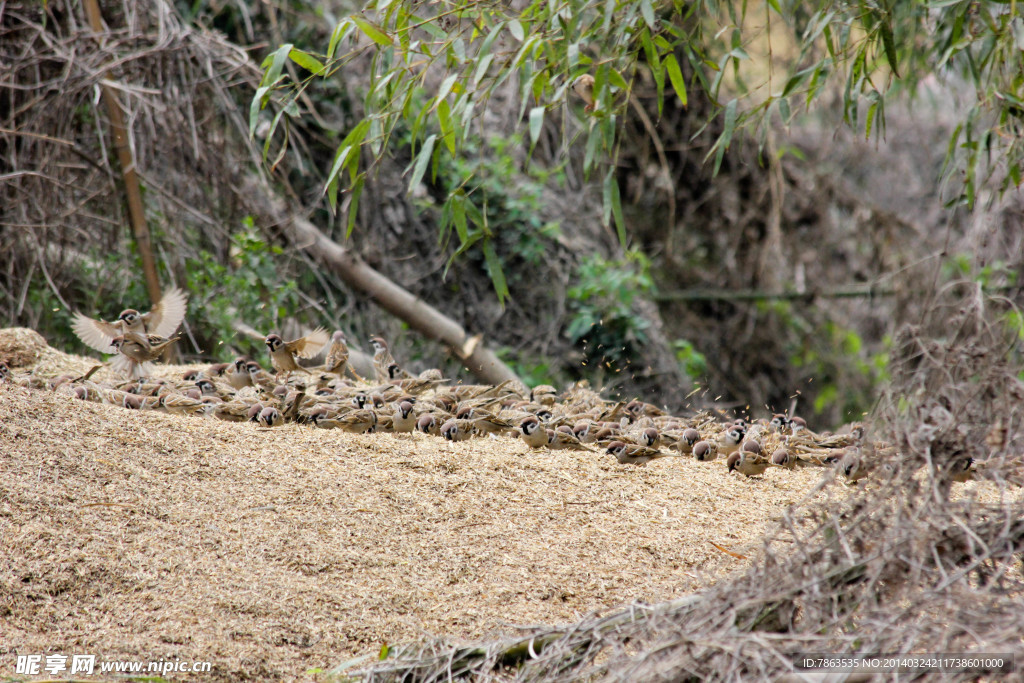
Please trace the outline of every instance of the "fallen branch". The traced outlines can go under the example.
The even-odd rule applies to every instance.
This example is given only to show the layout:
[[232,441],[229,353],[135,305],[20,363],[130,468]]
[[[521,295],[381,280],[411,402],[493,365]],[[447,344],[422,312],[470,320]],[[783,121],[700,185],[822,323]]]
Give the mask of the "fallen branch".
[[307,219],[300,217],[291,217],[292,242],[329,268],[349,286],[367,295],[383,308],[404,321],[411,327],[429,338],[446,345],[458,356],[468,370],[483,382],[495,384],[510,380],[518,380],[517,375],[482,343],[481,335],[471,336],[457,323],[369,266],[361,258],[328,237]]

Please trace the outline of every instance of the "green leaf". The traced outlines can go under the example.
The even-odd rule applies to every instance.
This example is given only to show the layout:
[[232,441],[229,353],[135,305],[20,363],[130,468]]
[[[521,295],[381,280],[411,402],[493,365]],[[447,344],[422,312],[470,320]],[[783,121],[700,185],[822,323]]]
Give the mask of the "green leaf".
[[663,61],[663,65],[668,73],[671,82],[681,103],[684,107],[688,106],[688,102],[685,82],[679,65],[674,54],[668,53]]
[[351,187],[348,205],[348,215],[346,231],[346,238],[350,237],[353,231],[358,212],[359,203],[364,185],[365,177],[361,175]]
[[545,110],[544,106],[531,108],[529,115],[529,128],[531,141],[531,145],[536,145],[543,125]]
[[507,26],[510,32],[517,41],[522,42],[526,36],[521,22],[514,19],[509,21]]
[[604,179],[603,186],[603,218],[605,223],[608,223],[610,216],[614,216],[617,233],[621,244],[625,249],[627,238],[624,219],[622,211],[619,187],[615,175],[615,170],[613,166],[607,173]]
[[366,35],[377,44],[386,47],[391,47],[393,43],[391,39],[381,28],[361,17],[354,15],[350,18],[360,29]]
[[[261,80],[260,86],[273,86],[278,80],[282,74],[283,67],[292,49],[292,44],[288,43],[280,46],[273,54],[272,59],[269,55],[270,65]],[[266,64],[267,60],[263,62]]]
[[509,292],[504,274],[502,268],[501,262],[494,249],[492,241],[489,238],[483,241],[483,250],[485,259],[492,282],[500,303],[503,307],[505,299],[509,297]]
[[724,157],[725,152],[728,148],[734,132],[737,118],[737,100],[733,99],[726,104],[724,127],[722,134],[716,142],[717,152],[713,172],[713,177],[717,175]]
[[440,129],[441,129],[442,139],[451,155],[454,156],[456,152],[456,135],[451,122],[450,106],[446,100],[441,100],[438,104],[437,110]]
[[425,141],[417,157],[409,183],[409,192],[412,192],[420,184],[433,154],[437,135],[432,133]]
[[657,21],[651,0],[641,0],[640,6],[642,15],[645,22],[650,29],[656,30]]
[[345,18],[336,25],[332,33],[329,43],[327,54],[328,59],[333,59],[337,48],[338,44],[348,37],[354,27],[349,18]]
[[894,38],[891,24],[883,18],[880,23],[880,31],[883,45],[887,60],[895,76],[899,79],[898,64],[898,59],[896,51]]
[[434,107],[436,108],[440,102],[444,100],[451,91],[458,77],[459,73],[452,73],[442,83],[438,90]]
[[310,53],[293,48],[289,52],[289,56],[293,62],[315,75],[321,75],[324,70],[324,65]]

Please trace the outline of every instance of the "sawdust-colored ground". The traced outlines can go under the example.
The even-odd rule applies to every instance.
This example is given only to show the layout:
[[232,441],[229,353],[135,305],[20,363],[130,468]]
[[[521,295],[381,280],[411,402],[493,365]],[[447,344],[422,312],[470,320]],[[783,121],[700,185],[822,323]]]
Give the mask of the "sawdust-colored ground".
[[[350,656],[428,634],[467,639],[522,625],[573,623],[586,614],[637,600],[656,602],[684,595],[744,566],[745,561],[716,548],[714,542],[738,554],[756,553],[766,525],[830,472],[769,470],[760,480],[727,473],[724,464],[669,458],[642,468],[618,465],[609,455],[568,452],[530,452],[516,439],[491,439],[452,444],[429,436],[353,435],[295,425],[272,429],[93,404],[45,391],[0,384],[0,678],[14,674],[15,653],[96,654],[102,659],[211,661],[214,672],[202,679],[308,680],[312,669],[328,669]],[[89,362],[46,349],[38,367],[88,367]]]

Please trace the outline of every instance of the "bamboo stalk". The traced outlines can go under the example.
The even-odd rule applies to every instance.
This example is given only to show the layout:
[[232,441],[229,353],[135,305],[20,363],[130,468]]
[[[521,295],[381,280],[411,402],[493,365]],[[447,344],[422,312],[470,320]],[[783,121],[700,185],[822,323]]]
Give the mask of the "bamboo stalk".
[[[146,286],[152,305],[156,305],[161,299],[161,289],[152,248],[151,237],[145,217],[138,176],[122,109],[116,93],[103,79],[100,83],[101,94],[109,116],[114,145],[121,169],[131,228],[142,262]],[[90,26],[99,38],[105,31],[98,0],[84,0],[83,4]]]

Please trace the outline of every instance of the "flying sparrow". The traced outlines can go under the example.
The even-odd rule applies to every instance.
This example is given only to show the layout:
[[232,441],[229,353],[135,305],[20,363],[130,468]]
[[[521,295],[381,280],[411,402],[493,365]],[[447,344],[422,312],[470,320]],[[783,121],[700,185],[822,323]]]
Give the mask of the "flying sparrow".
[[[165,293],[161,299],[151,311],[141,314],[136,309],[126,309],[112,322],[88,318],[80,312],[75,312],[72,324],[72,329],[82,342],[88,346],[103,353],[109,353],[113,339],[129,332],[145,337],[150,334],[165,338],[169,337],[179,326],[185,315],[187,307],[187,296],[179,288],[173,288]],[[138,367],[128,356],[118,356],[112,363],[113,370],[121,374],[130,375],[139,371]]]
[[317,354],[328,341],[327,333],[321,326],[310,333],[293,341],[286,342],[274,332],[266,337],[265,342],[270,352],[272,365],[277,373],[278,377],[296,370],[308,373],[310,372],[297,364],[296,357],[309,358]]
[[727,467],[730,472],[735,470],[749,477],[760,475],[767,469],[769,463],[768,459],[754,453],[747,451],[738,451],[732,453],[727,460]]
[[125,362],[115,365],[115,369],[120,370],[130,378],[134,379],[149,376],[152,369],[151,361],[157,360],[170,345],[178,341],[178,337],[168,339],[155,335],[142,336],[133,332],[127,332],[113,338],[110,345],[121,353],[120,358]]

